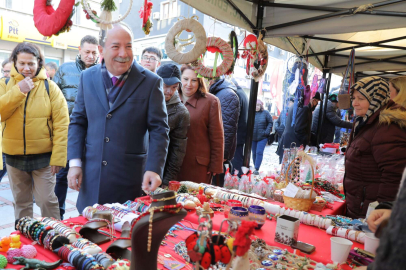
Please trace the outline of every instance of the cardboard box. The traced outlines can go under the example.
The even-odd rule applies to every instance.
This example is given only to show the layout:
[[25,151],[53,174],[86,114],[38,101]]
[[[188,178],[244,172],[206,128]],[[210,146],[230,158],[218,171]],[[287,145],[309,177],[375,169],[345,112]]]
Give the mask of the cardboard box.
[[277,218],[277,224],[275,234],[275,241],[285,245],[291,246],[292,244],[296,244],[297,242],[300,223],[299,219],[290,216],[284,215],[283,215]]

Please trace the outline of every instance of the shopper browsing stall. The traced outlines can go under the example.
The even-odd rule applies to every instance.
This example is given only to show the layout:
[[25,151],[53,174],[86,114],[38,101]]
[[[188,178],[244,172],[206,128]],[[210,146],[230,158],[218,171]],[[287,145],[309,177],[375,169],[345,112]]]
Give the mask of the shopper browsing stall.
[[220,102],[218,98],[208,92],[203,78],[198,78],[191,65],[184,65],[181,67],[182,79],[182,89],[178,91],[182,100],[189,112],[190,116],[190,127],[187,134],[188,140],[185,157],[180,171],[178,177],[178,181],[192,181],[198,183],[210,183],[212,176],[223,172],[224,142],[224,136]]
[[272,130],[273,123],[272,118],[268,110],[264,110],[263,102],[261,100],[257,100],[255,118],[253,134],[252,149],[252,153],[253,161],[255,168],[254,174],[259,174],[259,170],[262,162],[264,150],[268,140],[268,138]]
[[0,88],[2,105],[0,109],[1,118],[5,123],[3,138],[3,150],[6,156],[7,171],[14,200],[15,218],[18,219],[27,216],[33,217],[33,193],[37,204],[41,209],[42,216],[60,218],[58,200],[54,192],[55,180],[55,174],[66,165],[66,152],[69,118],[67,105],[61,91],[55,83],[47,79],[43,55],[38,46],[31,43],[21,43],[14,48],[10,58],[13,62],[11,78],[6,87]]
[[181,81],[181,76],[179,68],[173,64],[167,64],[159,69],[157,73],[163,80],[163,87],[168,115],[168,123],[170,128],[169,137],[170,139],[167,158],[163,176],[163,184],[167,186],[171,180],[177,180],[177,176],[182,165],[186,151],[187,143],[187,134],[190,124],[190,116],[188,111],[184,104],[181,102],[178,91]]
[[68,175],[69,187],[79,191],[77,206],[80,213],[88,205],[120,202],[125,202],[141,195],[142,189],[146,191],[154,191],[161,183],[161,177],[165,164],[169,139],[168,134],[169,130],[164,95],[162,89],[162,80],[155,74],[146,70],[133,60],[132,33],[126,26],[116,24],[112,29],[107,31],[104,45],[99,47],[100,52],[104,59],[102,64],[83,71],[74,109],[72,113],[69,129],[68,156],[70,168]]
[[344,186],[347,208],[347,216],[354,218],[365,217],[369,203],[376,201],[393,201],[397,194],[403,170],[406,164],[406,109],[390,100],[389,87],[388,83],[380,77],[373,76],[361,80],[352,86],[351,91],[352,104],[355,112],[354,126],[350,138],[346,153]]

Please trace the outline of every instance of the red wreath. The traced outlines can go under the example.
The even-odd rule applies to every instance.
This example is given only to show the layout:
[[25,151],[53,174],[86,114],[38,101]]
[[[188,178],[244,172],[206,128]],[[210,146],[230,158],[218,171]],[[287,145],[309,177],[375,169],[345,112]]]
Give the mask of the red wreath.
[[47,0],[35,0],[33,12],[34,16],[34,20],[35,26],[42,35],[49,37],[58,33],[66,24],[72,13],[75,0],[61,0],[61,1],[56,11],[53,9],[52,5],[47,6]]

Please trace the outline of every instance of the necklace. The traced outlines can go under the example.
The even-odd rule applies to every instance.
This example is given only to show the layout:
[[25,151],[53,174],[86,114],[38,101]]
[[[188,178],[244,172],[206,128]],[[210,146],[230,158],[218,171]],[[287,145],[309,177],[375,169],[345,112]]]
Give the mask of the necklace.
[[148,211],[140,215],[135,221],[132,226],[131,231],[132,233],[134,225],[143,217],[149,214],[150,215],[149,220],[148,242],[147,245],[147,251],[150,252],[152,240],[152,230],[153,216],[155,212],[164,212],[173,213],[173,214],[177,213],[182,209],[182,205],[179,203],[175,205],[168,205],[152,207],[149,208]]

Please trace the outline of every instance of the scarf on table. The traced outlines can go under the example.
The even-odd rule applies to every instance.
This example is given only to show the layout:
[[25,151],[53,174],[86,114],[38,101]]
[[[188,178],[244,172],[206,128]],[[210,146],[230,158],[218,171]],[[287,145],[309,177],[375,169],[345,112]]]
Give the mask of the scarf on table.
[[103,83],[106,89],[108,101],[112,104],[113,104],[121,90],[125,83],[131,71],[132,65],[130,67],[125,73],[121,75],[121,77],[117,80],[115,84],[113,86],[112,78],[110,77],[106,67],[105,64],[104,59],[101,64],[101,71],[102,73]]
[[354,138],[359,131],[366,123],[371,116],[388,103],[390,99],[389,84],[385,80],[377,76],[373,76],[362,79],[356,83],[352,86],[350,94],[352,100],[353,96],[354,90],[358,91],[368,100],[370,104],[366,115],[362,117],[360,116],[355,119],[354,130]]

